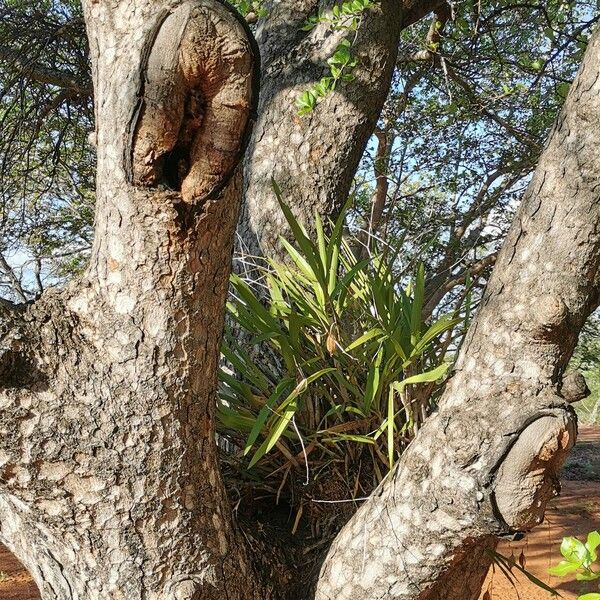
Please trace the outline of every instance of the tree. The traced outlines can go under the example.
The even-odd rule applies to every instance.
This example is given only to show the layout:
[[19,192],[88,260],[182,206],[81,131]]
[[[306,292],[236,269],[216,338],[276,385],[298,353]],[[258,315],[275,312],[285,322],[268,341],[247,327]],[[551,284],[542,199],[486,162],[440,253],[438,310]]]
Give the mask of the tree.
[[[573,78],[591,28],[598,18],[593,0],[524,5],[497,0],[480,6],[469,1],[452,6],[438,5],[431,25],[410,8],[405,24],[415,19],[414,27],[402,28],[399,51],[365,34],[373,24],[390,32],[390,22],[371,0],[341,3],[338,19],[321,6],[289,7],[237,0],[237,5],[257,33],[263,55],[277,56],[277,69],[263,77],[264,90],[288,80],[300,82],[287,94],[275,94],[268,104],[279,116],[254,135],[257,160],[250,151],[247,162],[264,164],[265,176],[260,178],[263,200],[255,202],[254,186],[246,187],[249,204],[240,223],[239,249],[244,254],[266,248],[266,257],[278,256],[277,236],[286,229],[270,191],[269,178],[275,174],[297,217],[310,228],[316,208],[325,221],[344,203],[355,166],[344,158],[333,178],[321,178],[321,171],[341,153],[359,154],[376,121],[365,128],[363,118],[344,118],[345,134],[337,121],[349,98],[357,97],[351,109],[364,116],[382,101],[371,55],[387,61],[390,50],[398,55],[377,126],[379,138],[386,137],[387,156],[378,158],[377,195],[368,179],[375,153],[370,144],[351,192],[357,215],[350,221],[371,227],[371,192],[379,200],[373,208],[374,232],[390,239],[404,239],[401,268],[412,267],[411,256],[426,263],[430,311],[445,293],[445,306],[461,299],[466,276],[476,297],[489,274],[498,245],[506,233],[514,208],[539,155],[540,147]],[[93,127],[92,88],[83,18],[79,0],[10,0],[0,10],[0,156],[1,240],[0,290],[11,298],[31,298],[82,269],[90,255],[95,150],[86,140]],[[347,67],[335,90],[321,99],[317,109],[299,118],[293,100],[332,74],[326,60],[340,39],[351,46],[342,49],[354,68]],[[297,140],[316,126],[334,143],[323,160],[308,161],[301,158],[312,139],[301,145],[289,144],[290,135]],[[304,49],[323,36],[326,42],[321,56],[305,61]],[[301,162],[302,169],[277,171],[279,164]],[[246,167],[246,183],[250,184],[255,169]],[[329,191],[308,194],[307,189],[320,190],[323,185],[332,187]],[[280,26],[291,34],[275,40]]]
[[[214,392],[233,237],[241,188],[238,163],[256,100],[255,81],[259,61],[242,24],[230,10],[219,4],[189,1],[170,11],[150,1],[131,4],[88,2],[84,5],[95,77],[98,150],[96,236],[90,265],[82,280],[60,292],[50,291],[33,304],[14,306],[2,303],[2,537],[30,569],[45,598],[222,598],[226,585],[229,597],[264,597],[246,551],[235,531],[218,471],[213,429]],[[207,104],[200,116],[199,97]]]
[[[437,414],[426,424],[399,464],[335,539],[319,575],[294,571],[294,545],[288,536],[268,546],[233,521],[219,472],[213,425],[216,369],[232,243],[241,188],[238,164],[255,98],[252,85],[257,59],[248,33],[228,9],[208,0],[186,2],[171,11],[148,0],[126,3],[84,2],[94,76],[98,157],[96,232],[90,265],[82,279],[22,306],[2,301],[0,372],[0,464],[0,535],[31,570],[46,598],[307,598],[316,582],[316,598],[476,598],[479,578],[464,580],[466,563],[478,574],[487,567],[485,548],[493,545],[495,535],[534,526],[552,489],[556,471],[574,439],[574,416],[561,392],[563,372],[585,318],[598,303],[598,194],[600,163],[593,144],[600,111],[598,99],[600,32],[596,32],[519,212]],[[408,5],[404,15],[424,14],[427,5]],[[290,36],[287,15],[275,40]]]
[[[557,491],[557,475],[566,453],[575,441],[575,416],[567,402],[581,398],[583,384],[564,386],[570,393],[562,395],[563,375],[584,322],[600,302],[598,272],[600,241],[597,230],[600,206],[598,192],[600,162],[589,123],[596,121],[600,110],[598,99],[600,38],[598,29],[591,40],[581,67],[548,142],[500,254],[479,311],[465,341],[452,378],[439,405],[439,411],[425,425],[393,473],[345,527],[332,545],[322,571],[317,598],[387,597],[408,598],[477,598],[490,560],[484,547],[494,545],[494,536],[507,531],[526,530],[541,522],[547,500]],[[377,560],[363,566],[371,551]],[[358,573],[351,582],[348,573]]]
[[[0,132],[0,228],[2,232],[0,246],[0,288],[3,296],[19,300],[30,299],[41,293],[47,280],[62,280],[67,275],[81,272],[89,256],[92,233],[94,191],[95,155],[87,137],[94,127],[93,103],[85,29],[80,2],[33,2],[13,0],[4,3],[0,9]],[[21,260],[10,260],[19,255]]]

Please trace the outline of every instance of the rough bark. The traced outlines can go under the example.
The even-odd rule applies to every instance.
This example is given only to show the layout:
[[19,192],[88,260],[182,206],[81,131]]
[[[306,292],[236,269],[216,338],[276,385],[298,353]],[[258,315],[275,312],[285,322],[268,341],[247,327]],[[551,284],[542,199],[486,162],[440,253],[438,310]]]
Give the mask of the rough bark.
[[[284,598],[288,595],[279,572],[258,571],[262,550],[253,552],[233,522],[218,468],[213,425],[216,371],[232,245],[242,184],[237,168],[256,99],[253,82],[257,61],[246,31],[229,10],[211,0],[85,0],[85,10],[92,57],[96,103],[98,162],[96,233],[90,266],[84,278],[63,290],[46,292],[38,301],[18,306],[0,301],[0,537],[32,571],[45,600],[170,600]],[[438,413],[428,421],[397,467],[336,538],[320,572],[317,599],[376,598],[474,600],[497,534],[529,528],[541,519],[546,501],[555,491],[558,468],[575,439],[575,416],[568,404],[585,393],[580,380],[561,380],[582,323],[599,301],[600,285],[600,159],[595,146],[600,115],[600,29],[595,35],[506,242]],[[271,76],[286,81],[275,56],[288,36],[291,55],[303,6],[277,4],[267,57]],[[349,158],[335,144],[299,174],[299,183],[339,177],[334,168]],[[363,112],[345,112],[331,99],[345,128],[338,136],[367,131]],[[317,113],[295,132],[309,139],[308,153],[322,123]],[[425,10],[425,3],[406,4],[401,27]],[[268,148],[263,128],[254,142],[251,171],[258,143]],[[396,16],[384,0],[379,10],[391,20]],[[343,96],[350,105],[363,96]],[[385,59],[377,68],[385,81]],[[307,586],[297,597],[313,597]],[[262,109],[273,116],[275,108],[267,103]]]
[[61,291],[48,291],[36,302],[16,308],[3,302],[0,311],[0,538],[29,567],[45,600],[265,598],[270,593],[260,585],[233,523],[218,468],[213,426],[217,365],[234,232],[241,193],[241,176],[237,166],[256,101],[255,86],[257,60],[245,29],[228,8],[209,0],[174,2],[88,0],[84,4],[94,75],[98,158],[96,232],[90,267],[83,279]]
[[541,521],[547,500],[556,492],[558,470],[576,435],[576,418],[568,402],[581,396],[572,391],[572,382],[562,387],[562,376],[585,319],[598,304],[600,289],[600,155],[596,149],[600,116],[600,29],[591,38],[584,61],[548,142],[498,260],[477,317],[467,336],[453,375],[436,413],[425,425],[391,474],[338,535],[321,570],[317,600],[371,599],[468,600],[478,598],[479,589],[467,589],[464,574],[476,582],[488,566],[489,558],[480,549],[497,535],[530,528]]
[[390,87],[401,31],[417,21],[443,2],[439,0],[383,0],[367,13],[359,29],[354,51],[359,61],[353,82],[340,83],[336,91],[310,114],[303,117],[297,115],[295,98],[327,73],[327,60],[345,33],[332,31],[325,23],[307,33],[300,30],[307,18],[324,5],[316,0],[293,2],[276,0],[271,4],[269,17],[258,27],[257,38],[263,62],[259,114],[250,147],[245,172],[245,199],[239,231],[241,251],[253,255],[274,257],[280,255],[279,236],[286,232],[287,226],[271,188],[271,177],[275,179],[297,217],[310,230],[316,212],[325,217],[335,214],[346,200],[365,146],[374,129]]

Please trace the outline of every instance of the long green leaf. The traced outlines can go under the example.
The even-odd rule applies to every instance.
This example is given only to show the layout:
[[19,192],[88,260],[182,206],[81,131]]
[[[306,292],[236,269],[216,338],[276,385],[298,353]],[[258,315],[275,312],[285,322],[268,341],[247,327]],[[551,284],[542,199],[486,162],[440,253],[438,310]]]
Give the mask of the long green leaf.
[[[253,467],[258,461],[273,448],[289,424],[296,412],[297,408],[297,399],[308,387],[313,382],[324,375],[335,370],[333,367],[320,370],[301,381],[281,404],[277,411],[278,416],[273,427],[264,441],[254,455],[248,467],[249,468]],[[279,412],[283,410],[283,413]]]
[[252,428],[248,437],[244,451],[245,456],[251,449],[263,428],[267,419],[273,413],[273,407],[290,385],[294,383],[292,378],[286,378],[279,383],[260,411]]
[[460,319],[451,317],[447,315],[443,316],[430,326],[413,349],[411,356],[420,356],[429,343],[440,336],[441,334],[450,329],[460,322]]
[[372,406],[376,397],[377,397],[379,389],[381,369],[381,364],[384,352],[383,348],[379,348],[376,355],[374,362],[370,365],[364,394],[363,411],[366,413],[370,412]]
[[394,388],[390,387],[388,398],[387,417],[387,440],[388,452],[389,468],[393,468],[394,454],[394,428],[395,424],[394,413]]
[[369,331],[368,331],[362,335],[349,345],[346,349],[347,353],[363,345],[367,342],[372,340],[377,337],[381,337],[384,332],[379,329],[375,328]]
[[411,334],[414,345],[420,339],[422,319],[422,309],[424,300],[425,288],[425,272],[423,263],[421,262],[418,267],[417,270],[414,287],[414,291],[411,314],[410,321]]
[[448,369],[449,365],[448,363],[444,363],[431,370],[411,376],[400,382],[396,382],[392,384],[393,388],[400,392],[407,386],[405,385],[429,382],[433,382],[444,376]]
[[315,246],[307,236],[306,233],[293,214],[290,208],[283,201],[281,191],[276,182],[272,179],[273,188],[280,206],[294,237],[294,240],[302,252],[307,262],[308,262],[323,286],[325,285],[325,278],[321,263],[318,258],[318,252]]
[[273,317],[269,311],[258,299],[251,288],[238,276],[235,274],[231,274],[231,281],[236,292],[244,302],[253,312],[256,318],[260,319],[263,323],[269,327],[275,332],[279,332],[279,322]]

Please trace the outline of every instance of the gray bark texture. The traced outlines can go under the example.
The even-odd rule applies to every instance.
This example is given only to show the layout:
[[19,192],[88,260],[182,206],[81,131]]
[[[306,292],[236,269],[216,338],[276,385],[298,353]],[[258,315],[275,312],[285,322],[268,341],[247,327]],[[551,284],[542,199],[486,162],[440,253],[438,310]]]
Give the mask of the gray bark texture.
[[45,600],[268,598],[253,574],[253,567],[233,523],[218,467],[213,422],[218,358],[235,226],[241,194],[241,173],[237,167],[255,106],[258,59],[243,24],[223,4],[202,0],[179,2],[86,0],[84,4],[93,66],[98,154],[96,233],[90,266],[84,278],[62,291],[49,291],[37,302],[15,308],[3,303],[0,355],[0,538],[24,562],[34,577]]
[[[256,105],[258,56],[247,30],[228,9],[214,0],[84,0],[95,89],[98,157],[96,232],[91,263],[84,277],[63,290],[49,290],[37,301],[17,306],[0,301],[0,539],[26,564],[46,600],[314,599],[330,599],[475,599],[497,534],[534,527],[555,490],[558,469],[576,436],[576,422],[568,401],[581,397],[582,382],[561,380],[583,321],[598,303],[600,158],[595,147],[600,119],[600,31],[596,32],[501,254],[478,316],[471,329],[438,413],[427,422],[396,468],[334,540],[316,581],[306,581],[311,571],[242,533],[233,518],[221,477],[214,433],[216,375],[234,233],[243,186],[240,162]],[[359,96],[344,88],[305,121],[295,120],[289,89],[302,85],[278,65],[279,54],[298,52],[298,61],[317,61],[329,46],[318,49],[319,33],[297,33],[309,5],[275,3],[269,27],[260,33],[266,62],[265,97],[246,170],[247,210],[267,200],[266,175],[277,157],[283,186],[299,206],[321,209],[350,183],[347,176],[374,121],[365,90],[388,86],[394,56],[378,54],[377,44],[393,47],[393,31],[424,14],[427,3],[405,4],[402,17],[384,0],[364,33],[364,69],[384,84],[358,77]],[[270,150],[267,125],[295,134],[290,143],[309,144],[296,165],[281,145]],[[256,228],[267,249],[278,226]],[[333,116],[341,125],[335,134],[324,119]],[[280,547],[295,545],[291,536]]]
[[427,422],[389,476],[337,536],[324,563],[316,596],[318,600],[379,599],[476,600],[490,558],[481,548],[493,545],[493,536],[529,529],[541,522],[547,501],[558,491],[558,471],[576,436],[576,419],[569,402],[582,397],[570,379],[563,388],[562,377],[584,321],[598,305],[600,289],[600,155],[597,144],[600,115],[600,28],[590,41],[585,58],[547,144],[498,259],[477,317],[469,332],[438,410]]
[[346,200],[363,151],[374,130],[389,90],[396,61],[401,31],[444,3],[439,0],[381,0],[362,20],[353,50],[358,60],[354,81],[343,83],[311,113],[302,117],[297,116],[296,97],[327,73],[327,60],[346,33],[333,31],[327,24],[321,24],[308,32],[300,30],[307,18],[332,5],[314,0],[276,0],[271,3],[269,17],[260,24],[256,34],[261,53],[261,95],[257,121],[245,165],[245,196],[239,230],[239,250],[244,254],[272,257],[281,256],[279,237],[287,233],[287,226],[271,187],[271,178],[275,179],[297,218],[311,231],[316,212],[325,218],[336,215]]

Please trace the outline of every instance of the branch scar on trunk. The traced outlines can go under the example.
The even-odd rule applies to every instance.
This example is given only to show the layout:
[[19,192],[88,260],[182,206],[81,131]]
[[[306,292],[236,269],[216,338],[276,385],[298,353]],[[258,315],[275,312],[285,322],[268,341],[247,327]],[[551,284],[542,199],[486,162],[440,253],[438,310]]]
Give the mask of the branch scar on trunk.
[[525,428],[511,447],[498,469],[494,492],[495,503],[499,514],[511,530],[529,530],[542,522],[548,500],[558,495],[560,490],[559,477],[560,469],[576,438],[576,420],[573,414],[564,410],[555,416],[544,416],[534,421]]
[[133,128],[130,176],[136,186],[164,187],[180,192],[184,203],[198,205],[218,195],[230,179],[245,150],[257,104],[258,51],[249,40],[245,27],[238,19],[232,18],[232,11],[223,5],[210,5],[202,0],[194,0],[183,3],[166,16],[149,44],[147,63],[143,65],[140,98],[132,123]]

